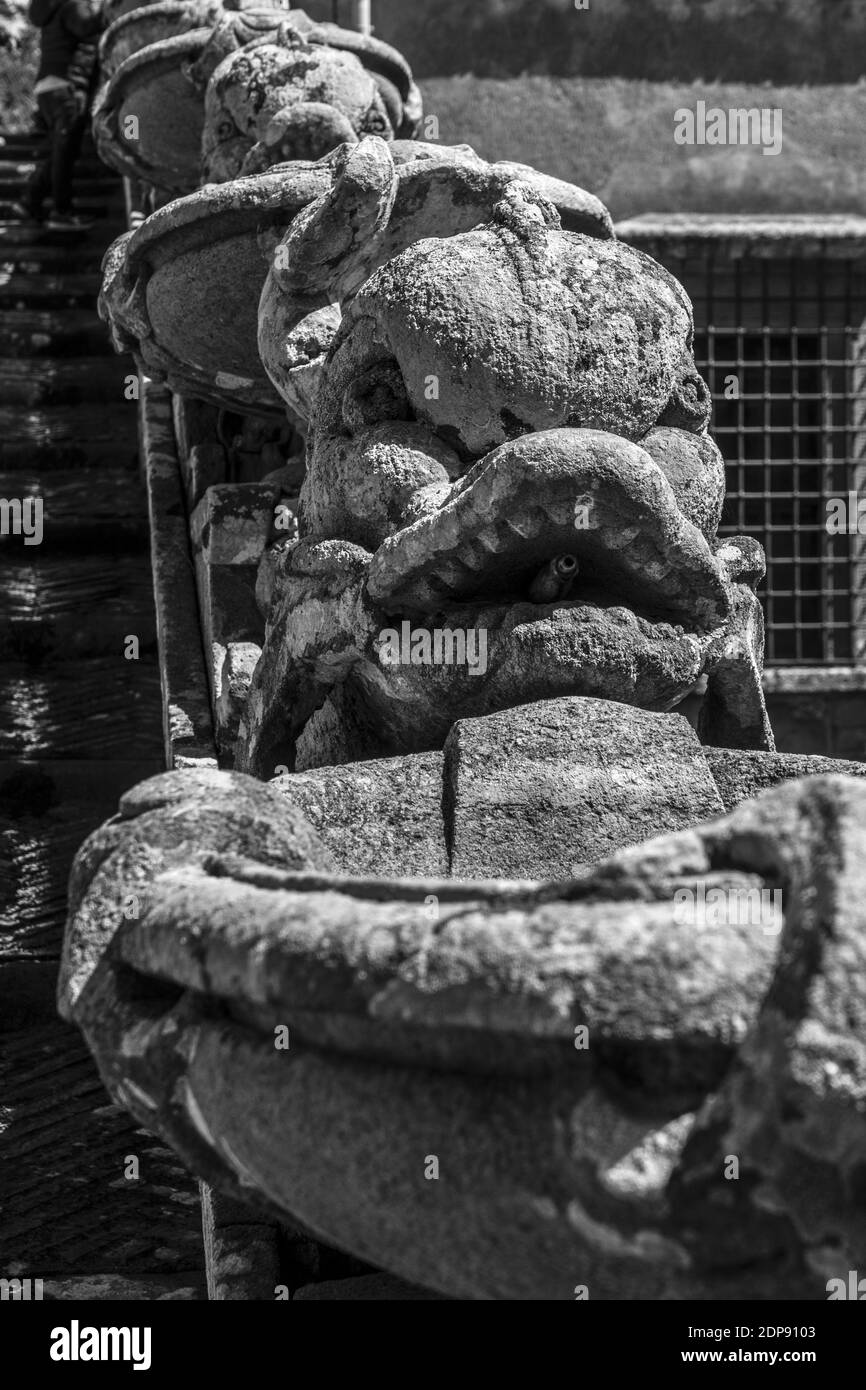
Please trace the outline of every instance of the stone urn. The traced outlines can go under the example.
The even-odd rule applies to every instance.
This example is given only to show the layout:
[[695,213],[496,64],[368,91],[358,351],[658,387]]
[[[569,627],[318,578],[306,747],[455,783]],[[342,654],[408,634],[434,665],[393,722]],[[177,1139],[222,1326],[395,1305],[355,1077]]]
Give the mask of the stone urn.
[[[222,0],[156,0],[158,2],[124,12],[114,20],[104,32],[100,41],[99,56],[100,82],[105,84],[116,70],[129,58],[152,45],[194,30],[210,29],[224,12]],[[104,100],[100,97],[100,107]]]

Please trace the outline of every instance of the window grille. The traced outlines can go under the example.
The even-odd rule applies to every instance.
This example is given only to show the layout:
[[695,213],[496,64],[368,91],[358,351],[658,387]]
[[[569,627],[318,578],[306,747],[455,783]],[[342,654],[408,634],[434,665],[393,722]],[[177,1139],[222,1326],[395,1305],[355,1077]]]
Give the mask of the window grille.
[[866,655],[866,535],[827,532],[827,500],[858,493],[866,503],[866,344],[859,327],[866,315],[866,276],[862,262],[846,260],[804,261],[725,257],[723,244],[697,259],[656,254],[686,286],[695,306],[695,357],[714,397],[713,432],[726,463],[728,491],[720,534],[749,534],[763,543],[767,558],[767,577],[759,592],[766,610],[766,663],[781,665],[850,664]]

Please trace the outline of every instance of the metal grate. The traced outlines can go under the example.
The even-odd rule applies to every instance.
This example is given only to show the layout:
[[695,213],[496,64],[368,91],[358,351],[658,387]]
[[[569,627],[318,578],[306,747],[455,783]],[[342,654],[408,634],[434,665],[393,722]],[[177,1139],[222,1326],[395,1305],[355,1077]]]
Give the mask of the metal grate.
[[786,665],[847,664],[862,656],[862,613],[865,536],[827,533],[827,499],[845,499],[861,485],[866,500],[866,431],[866,375],[859,327],[866,313],[866,278],[859,262],[734,260],[719,254],[721,247],[698,259],[659,256],[685,285],[695,304],[695,357],[715,400],[712,430],[726,462],[728,491],[721,534],[747,533],[762,542],[767,556],[767,578],[760,591],[766,614],[767,662]]
[[712,328],[696,339],[696,354],[714,397],[714,434],[726,463],[728,491],[720,534],[747,534],[761,541],[767,556],[767,576],[762,594],[767,618],[767,661],[786,664],[845,663],[853,661],[852,604],[852,536],[827,532],[827,499],[846,498],[853,485],[853,333],[805,332],[794,328],[785,333]]

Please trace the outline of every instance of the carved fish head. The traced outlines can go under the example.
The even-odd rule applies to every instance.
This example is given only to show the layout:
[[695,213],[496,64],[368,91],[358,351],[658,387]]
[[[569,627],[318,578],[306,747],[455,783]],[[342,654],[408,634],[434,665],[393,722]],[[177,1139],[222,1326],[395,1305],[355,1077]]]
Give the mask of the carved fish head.
[[558,695],[590,695],[653,709],[672,709],[706,677],[704,734],[707,740],[759,748],[772,745],[760,688],[763,628],[753,586],[763,573],[763,555],[755,541],[717,538],[725,485],[722,457],[707,432],[711,396],[694,363],[692,307],[681,284],[650,257],[616,240],[563,229],[558,211],[531,180],[506,178],[488,221],[455,235],[417,239],[380,265],[343,302],[342,320],[325,359],[308,441],[308,470],[301,497],[301,540],[281,558],[265,651],[254,681],[241,765],[268,776],[272,761],[291,761],[293,740],[305,763],[440,747],[454,719]]

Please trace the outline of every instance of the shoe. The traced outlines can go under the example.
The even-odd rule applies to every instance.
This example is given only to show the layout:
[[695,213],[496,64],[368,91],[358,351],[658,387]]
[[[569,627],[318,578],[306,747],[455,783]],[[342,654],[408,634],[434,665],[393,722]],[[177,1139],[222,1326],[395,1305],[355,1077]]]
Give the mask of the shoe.
[[50,214],[45,224],[48,230],[72,230],[87,231],[96,224],[93,219],[89,219],[79,214],[70,212],[62,214],[54,212]]

